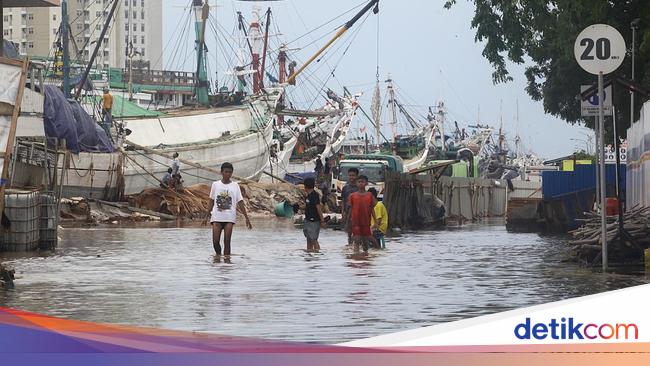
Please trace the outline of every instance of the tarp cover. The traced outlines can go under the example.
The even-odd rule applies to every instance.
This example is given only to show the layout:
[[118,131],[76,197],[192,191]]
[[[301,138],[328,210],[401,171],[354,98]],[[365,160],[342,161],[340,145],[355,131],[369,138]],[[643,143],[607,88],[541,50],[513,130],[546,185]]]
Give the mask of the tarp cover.
[[53,86],[45,86],[44,119],[44,127],[45,133],[48,138],[54,138],[65,139],[67,148],[74,153],[85,152],[114,152],[115,148],[106,133],[77,102],[69,101],[65,98],[61,90]]
[[2,43],[4,57],[16,59],[19,59],[20,57],[18,50],[15,45],[11,42],[7,40],[3,40],[3,45]]

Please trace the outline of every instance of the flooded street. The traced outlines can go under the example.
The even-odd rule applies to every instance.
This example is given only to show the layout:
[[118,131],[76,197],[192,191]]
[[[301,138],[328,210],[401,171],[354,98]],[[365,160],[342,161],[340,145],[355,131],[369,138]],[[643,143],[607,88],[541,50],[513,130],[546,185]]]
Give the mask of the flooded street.
[[15,267],[18,277],[15,290],[0,290],[0,306],[9,307],[71,319],[177,329],[300,341],[335,343],[393,332],[646,283],[645,276],[601,274],[562,261],[566,253],[566,244],[559,239],[531,234],[509,234],[502,225],[473,225],[439,231],[409,233],[387,240],[387,250],[373,251],[367,256],[353,254],[342,232],[327,230],[321,233],[322,254],[306,254],[303,234],[287,221],[253,221],[254,231],[245,231],[241,225],[234,230],[232,263],[215,262],[207,227],[168,228],[148,227],[129,228],[107,227],[62,230],[58,251],[52,254],[3,256],[5,263]]

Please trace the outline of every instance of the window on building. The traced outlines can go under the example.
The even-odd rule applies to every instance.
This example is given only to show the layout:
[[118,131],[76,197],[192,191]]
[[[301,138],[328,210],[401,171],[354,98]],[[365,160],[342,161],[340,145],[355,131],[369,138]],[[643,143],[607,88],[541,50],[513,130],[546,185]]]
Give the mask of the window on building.
[[96,16],[97,18],[101,18],[102,16],[102,12],[100,11],[96,11]]
[[133,26],[133,31],[137,31],[137,24],[134,23]]
[[136,44],[137,44],[137,36],[133,36],[133,43]]
[[145,25],[143,22],[141,25],[141,31],[144,32],[145,32]]
[[133,11],[133,19],[137,19],[137,11]]
[[141,19],[143,19],[144,21],[145,17],[145,12],[143,11],[141,11]]
[[127,9],[125,12],[125,19],[128,19],[129,17],[129,12]]
[[30,35],[34,34],[34,29],[30,27],[29,29],[28,27],[28,34],[30,34]]
[[101,30],[102,28],[103,27],[99,24],[97,24],[95,28],[97,30]]
[[141,44],[145,44],[145,36],[143,36],[145,35],[141,36]]
[[7,29],[6,28],[3,32],[4,36],[9,36],[9,30]]
[[129,24],[127,23],[125,23],[125,30],[128,31],[129,29]]
[[145,7],[145,0],[141,0],[141,7]]
[[32,49],[34,48],[34,44],[33,42],[29,42],[28,44],[28,48]]
[[57,20],[57,18],[56,14],[53,14],[53,19],[52,17],[53,21],[55,21]]
[[34,14],[30,13],[28,15],[28,19],[30,20],[34,20]]
[[57,34],[57,30],[58,29],[54,28],[52,34],[55,35]]

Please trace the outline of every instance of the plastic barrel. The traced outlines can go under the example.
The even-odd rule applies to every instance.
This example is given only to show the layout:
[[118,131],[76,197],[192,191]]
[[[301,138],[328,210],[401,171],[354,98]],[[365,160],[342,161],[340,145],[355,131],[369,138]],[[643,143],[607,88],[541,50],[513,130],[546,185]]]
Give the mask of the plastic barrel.
[[277,217],[284,217],[289,218],[293,217],[293,213],[294,214],[292,205],[288,202],[286,201],[282,201],[284,202],[278,203],[275,207],[274,212]]

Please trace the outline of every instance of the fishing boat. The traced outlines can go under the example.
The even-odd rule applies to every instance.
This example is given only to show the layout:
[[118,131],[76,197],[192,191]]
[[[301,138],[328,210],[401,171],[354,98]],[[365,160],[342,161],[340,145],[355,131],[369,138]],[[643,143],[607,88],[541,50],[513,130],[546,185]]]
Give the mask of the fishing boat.
[[[381,133],[381,120],[380,91],[379,80],[376,86],[372,104],[372,113],[375,124],[377,137],[377,141],[386,140],[379,148],[381,153],[400,156],[404,161],[404,170],[408,172],[419,168],[425,164],[429,155],[429,151],[435,141],[435,134],[438,129],[438,124],[432,116],[427,116],[426,121],[420,121],[398,100],[394,80],[389,76],[386,82],[387,86],[386,91],[388,98],[387,109],[388,107],[388,123],[392,128],[393,137],[392,141],[387,141]],[[406,121],[406,125],[409,132],[404,134],[398,134],[398,110]]]
[[[158,185],[171,162],[171,155],[177,152],[183,165],[182,178],[186,185],[211,182],[219,178],[218,169],[225,160],[234,163],[236,177],[257,180],[270,164],[274,133],[278,131],[279,112],[283,110],[284,89],[295,82],[296,77],[321,53],[357,21],[363,14],[377,4],[376,0],[371,1],[355,18],[340,29],[335,38],[297,71],[290,68],[291,74],[286,82],[268,87],[264,86],[264,79],[270,20],[270,7],[267,13],[266,32],[261,33],[259,17],[249,27],[241,27],[242,18],[240,13],[240,29],[244,31],[251,55],[251,64],[238,64],[232,73],[238,85],[236,91],[219,89],[217,94],[210,94],[207,73],[207,53],[205,35],[210,8],[206,1],[196,0],[192,9],[196,15],[196,41],[197,71],[194,75],[193,92],[190,104],[151,115],[119,115],[114,119],[108,135],[97,129],[98,135],[112,139],[111,148],[104,151],[95,149],[71,151],[68,159],[57,166],[65,181],[64,196],[77,196],[116,200],[126,195],[138,193],[145,188]],[[79,79],[74,98],[86,103],[87,115],[97,110],[97,92],[88,92],[89,98],[83,98],[82,93],[93,63],[92,59]],[[62,86],[64,97],[72,95],[65,37],[61,37],[63,59]],[[337,131],[343,130],[350,123],[341,121],[351,115],[339,112],[338,117],[326,118],[314,117],[321,124],[334,124]],[[289,138],[277,159],[275,170],[286,161],[294,141]],[[102,39],[111,23],[118,1],[114,1],[101,34]],[[41,122],[42,135],[49,137],[64,138],[60,133],[53,136],[47,130],[47,123]],[[45,121],[44,107],[39,114],[33,112],[30,117]],[[336,149],[339,139],[335,138],[328,145]],[[248,84],[254,85],[249,95],[243,88]],[[64,8],[63,21],[67,25],[67,15]]]

